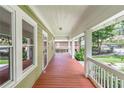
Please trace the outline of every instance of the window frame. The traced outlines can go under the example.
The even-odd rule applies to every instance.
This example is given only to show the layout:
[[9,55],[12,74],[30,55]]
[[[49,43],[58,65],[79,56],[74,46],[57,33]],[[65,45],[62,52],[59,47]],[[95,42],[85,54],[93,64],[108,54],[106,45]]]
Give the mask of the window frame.
[[[8,6],[2,6],[1,4],[1,7],[6,9],[7,10],[11,13],[12,13],[12,34],[13,54],[12,59],[13,57],[13,63],[11,64],[12,66],[11,65],[12,72],[13,70],[12,77],[13,77],[11,81],[6,82],[6,83],[1,85],[0,87],[6,88],[11,87],[15,87],[27,76],[37,67],[37,32],[38,34],[37,28],[37,24],[33,19],[17,6],[12,6],[6,5]],[[22,40],[22,20],[27,21],[25,22],[29,23],[34,29],[33,35],[34,34],[33,40],[34,38],[34,42],[33,46],[34,44],[33,50],[34,54],[33,52],[33,61],[34,63],[28,67],[23,71],[22,64],[22,45],[23,47]]]
[[[21,35],[19,36],[21,37],[17,40],[19,40],[18,44],[20,44],[16,46],[18,46],[18,48],[16,52],[20,53],[19,57],[18,58],[20,59],[16,59],[20,61],[19,62],[21,63],[17,64],[18,65],[16,66],[20,68],[16,71],[19,72],[17,74],[17,78],[16,76],[18,83],[17,84],[32,72],[37,66],[37,23],[29,16],[23,11],[18,7],[16,7],[17,12],[16,13],[17,17],[16,15],[17,19],[16,17],[16,25],[18,26],[15,26],[20,28],[18,29],[19,28],[16,29],[17,33],[16,37],[17,36]],[[22,45],[23,47],[22,40],[22,35],[23,37],[22,32],[23,32],[22,28],[22,24],[23,20],[29,24],[34,28],[34,30],[33,35],[34,33],[33,37],[34,35],[33,40],[34,38],[33,42],[34,40],[33,49],[33,54],[34,52],[33,59],[33,64],[28,67],[27,68],[23,70],[23,69],[22,65],[23,67],[22,60]],[[17,45],[17,42],[16,43]]]
[[[49,44],[48,41],[49,43],[48,37],[48,33],[46,31],[42,30],[42,38],[43,50],[43,61],[42,59],[43,63],[42,67],[43,69],[42,68],[43,72],[48,65],[48,54],[49,50],[48,49]],[[44,44],[44,37],[46,37],[46,41],[47,45],[46,50],[47,48],[46,56],[47,54],[47,63],[45,67],[44,60],[44,53],[45,49]]]
[[1,5],[1,7],[10,13],[11,13],[11,32],[12,36],[11,34],[12,38],[12,45],[5,45],[1,47],[8,47],[6,48],[12,47],[12,58],[10,55],[10,59],[11,58],[13,62],[10,62],[10,79],[2,84],[1,86],[0,84],[0,87],[9,87],[13,84],[15,83],[15,77],[16,79],[15,71],[16,71],[14,67],[15,67],[15,23],[16,25],[15,20],[15,11],[9,6],[7,6]]
[[[23,47],[27,47],[28,49],[33,48],[33,53],[35,53],[35,44],[34,43],[35,42],[35,36],[34,35],[35,35],[35,32],[34,32],[35,30],[34,30],[34,26],[32,26],[32,24],[28,23],[25,19],[22,18],[22,25],[23,25],[23,21],[25,21],[27,24],[31,25],[32,27],[33,27],[33,44],[30,43],[28,42],[26,44],[25,43],[23,44],[23,41],[22,41],[22,49]],[[23,74],[26,71],[26,69],[28,69],[31,65],[35,65],[35,57],[34,57],[34,54],[33,54],[33,60],[32,60],[32,64],[24,69],[22,69],[23,70]],[[22,29],[22,40],[23,40],[23,29]],[[22,68],[23,68],[23,58],[22,58]],[[27,42],[29,38],[26,38],[27,39]],[[27,52],[28,53],[29,51]],[[24,28],[22,27],[22,28]]]

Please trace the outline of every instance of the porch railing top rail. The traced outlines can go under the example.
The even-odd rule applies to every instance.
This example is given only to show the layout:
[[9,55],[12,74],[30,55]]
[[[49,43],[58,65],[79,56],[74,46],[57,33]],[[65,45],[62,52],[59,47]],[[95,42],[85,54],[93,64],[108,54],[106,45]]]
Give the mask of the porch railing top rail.
[[123,72],[116,69],[115,68],[103,63],[97,61],[92,58],[88,57],[87,56],[87,60],[88,60],[99,66],[103,68],[109,72],[112,73],[120,79],[124,80],[124,73]]

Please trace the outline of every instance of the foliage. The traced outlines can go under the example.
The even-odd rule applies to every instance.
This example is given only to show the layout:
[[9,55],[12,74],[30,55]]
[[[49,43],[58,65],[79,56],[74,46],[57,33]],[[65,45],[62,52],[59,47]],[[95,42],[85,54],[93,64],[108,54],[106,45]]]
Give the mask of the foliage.
[[115,57],[121,59],[121,61],[124,61],[124,55],[117,55],[116,53]]
[[27,42],[27,40],[24,36],[23,38],[23,44],[26,44]]
[[75,59],[79,61],[84,61],[84,49],[82,48],[80,48],[78,52],[77,50],[75,54]]
[[26,53],[25,48],[23,48],[23,54],[22,52],[23,60],[26,60],[27,58],[27,51]]
[[110,38],[114,36],[114,31],[113,33],[114,29],[114,26],[116,25],[112,24],[114,25],[110,25],[104,28],[98,30],[94,32],[93,32],[92,36],[93,36],[92,40],[93,42],[93,46],[94,46],[98,48],[99,55],[100,54],[101,48],[101,46],[104,40],[109,39],[107,38],[112,39]]
[[3,45],[11,45],[12,44],[11,39],[11,37],[7,35],[4,35],[0,33],[0,44]]
[[[23,48],[23,53],[22,54],[23,60],[26,60],[27,58],[27,50],[26,52],[25,48]],[[24,36],[22,40],[24,45],[25,44],[27,43],[27,40]]]

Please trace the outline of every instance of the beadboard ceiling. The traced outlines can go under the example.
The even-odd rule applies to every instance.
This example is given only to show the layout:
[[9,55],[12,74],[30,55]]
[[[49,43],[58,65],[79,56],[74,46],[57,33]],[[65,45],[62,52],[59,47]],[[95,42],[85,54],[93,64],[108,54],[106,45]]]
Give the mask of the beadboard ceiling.
[[41,19],[46,26],[47,24],[48,29],[49,29],[54,33],[55,37],[62,37],[60,38],[68,37],[73,28],[75,28],[75,27],[78,23],[78,22],[83,14],[84,14],[84,12],[88,6],[84,5],[77,5],[79,6],[73,5],[67,5],[69,6],[65,5],[33,5],[35,6],[30,6]]

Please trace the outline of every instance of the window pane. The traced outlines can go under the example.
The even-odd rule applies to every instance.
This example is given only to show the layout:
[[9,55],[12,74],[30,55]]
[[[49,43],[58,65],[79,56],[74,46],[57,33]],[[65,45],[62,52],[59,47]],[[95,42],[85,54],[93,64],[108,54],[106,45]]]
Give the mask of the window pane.
[[22,34],[23,34],[22,42],[23,44],[22,51],[22,55],[23,63],[22,61],[23,65],[23,70],[33,64],[33,42],[34,44],[33,37],[33,27],[29,24],[23,20],[22,22],[23,24],[22,23],[23,30]]
[[25,44],[33,44],[34,40],[33,42],[33,30],[34,30],[32,26],[30,24],[23,20],[22,22],[23,34],[23,41],[22,39],[24,45]]
[[29,46],[31,47],[25,47],[27,46],[23,47],[23,70],[29,66],[33,63],[33,47]]
[[0,85],[1,85],[7,81],[10,80],[10,64],[12,61],[12,47],[11,44],[12,46],[12,41],[11,26],[11,13],[10,13],[6,10],[1,7],[0,8]]

